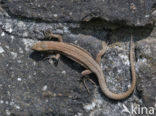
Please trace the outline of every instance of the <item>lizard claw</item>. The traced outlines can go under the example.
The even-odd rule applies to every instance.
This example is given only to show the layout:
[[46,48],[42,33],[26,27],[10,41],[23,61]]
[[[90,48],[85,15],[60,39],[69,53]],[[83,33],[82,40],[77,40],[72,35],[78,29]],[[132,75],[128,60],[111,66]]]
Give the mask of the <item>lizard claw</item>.
[[47,61],[51,64],[57,65],[58,63],[59,57],[60,59],[60,54],[55,54],[57,55],[51,55],[47,57],[46,57],[42,60],[49,60]]
[[53,33],[49,30],[51,29],[46,29],[48,30],[43,31],[43,34],[45,38],[50,39],[51,39],[51,34]]
[[53,34],[50,29],[45,30],[47,31],[43,31],[43,33],[46,39],[50,39],[55,38],[60,42],[63,42],[62,36],[58,34]]
[[89,90],[86,83],[86,79],[90,81],[92,84],[96,85],[94,81],[86,76],[87,75],[91,73],[90,70],[86,70],[80,73],[84,76],[83,77],[82,80],[85,88],[86,88],[89,95]]

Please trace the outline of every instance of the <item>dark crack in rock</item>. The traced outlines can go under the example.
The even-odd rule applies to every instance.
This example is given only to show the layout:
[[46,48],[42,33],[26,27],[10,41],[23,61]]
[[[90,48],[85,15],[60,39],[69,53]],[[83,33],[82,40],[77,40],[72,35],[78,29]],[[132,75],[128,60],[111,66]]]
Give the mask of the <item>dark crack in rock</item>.
[[[19,0],[1,0],[1,3],[4,9],[6,9],[8,13],[14,16],[16,16],[30,19],[34,19],[39,21],[44,20],[42,21],[55,22],[73,22],[88,21],[94,18],[100,18],[106,21],[117,22],[124,24],[142,26],[146,25],[151,23],[155,21],[155,14],[154,7],[156,3],[156,1],[154,0],[136,0],[138,1],[132,0],[58,0],[60,1],[52,0],[34,0],[36,1],[28,0],[23,0],[25,1]],[[152,18],[152,22],[150,21],[151,17]]]

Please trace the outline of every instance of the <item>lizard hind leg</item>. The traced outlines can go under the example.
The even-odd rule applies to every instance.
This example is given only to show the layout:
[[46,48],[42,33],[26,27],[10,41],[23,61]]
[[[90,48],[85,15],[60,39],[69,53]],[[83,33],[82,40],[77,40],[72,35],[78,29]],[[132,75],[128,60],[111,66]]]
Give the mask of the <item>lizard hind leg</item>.
[[[102,42],[102,50],[100,50],[96,57],[96,61],[99,65],[101,61],[101,58],[107,50],[107,45],[103,40]],[[81,73],[83,76],[93,73],[91,71],[87,69],[87,70],[82,71]]]
[[[107,44],[104,42],[102,42],[102,50],[100,50],[96,57],[96,61],[99,65],[101,61],[101,58],[107,50]],[[84,76],[82,77],[86,77],[86,75],[88,75],[92,73],[91,71],[87,69],[87,70],[82,71],[81,74]],[[87,86],[85,82],[85,79],[83,79],[83,81],[84,85],[88,92],[89,94],[89,91]],[[94,81],[88,78],[87,78],[89,81],[95,85],[96,85]]]
[[[88,93],[89,95],[89,90],[87,84],[86,83],[86,79],[90,81],[92,84],[96,85],[94,81],[92,79],[84,77],[87,75],[84,75],[82,79],[82,82]],[[89,71],[91,70],[86,70],[86,72]],[[81,74],[82,74],[82,73],[81,72]]]
[[87,70],[82,71],[81,73],[83,76],[88,75],[92,73],[91,71],[87,69]]
[[99,52],[96,57],[96,61],[99,65],[101,61],[101,58],[105,53],[107,50],[107,43],[103,41],[102,42],[102,48]]

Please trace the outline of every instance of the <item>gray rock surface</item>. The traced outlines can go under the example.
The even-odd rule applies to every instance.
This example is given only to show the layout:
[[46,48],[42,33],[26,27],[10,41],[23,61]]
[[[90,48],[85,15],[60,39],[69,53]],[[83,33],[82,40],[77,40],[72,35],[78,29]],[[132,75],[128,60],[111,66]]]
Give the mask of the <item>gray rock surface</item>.
[[[0,116],[10,115],[13,116],[75,116],[129,116],[129,113],[122,112],[125,106],[133,116],[148,116],[145,112],[140,115],[137,109],[136,113],[132,112],[132,107],[155,107],[156,101],[156,46],[156,30],[155,25],[147,25],[145,24],[154,23],[154,0],[131,1],[129,0],[114,2],[113,0],[85,1],[54,1],[50,2],[49,0],[45,1],[41,0],[31,1],[27,0],[23,1],[15,0],[0,0],[0,72]],[[54,33],[58,33],[62,35],[65,42],[72,43],[82,47],[91,53],[94,58],[102,48],[101,41],[105,41],[108,45],[108,49],[103,57],[100,65],[104,73],[108,87],[112,91],[117,93],[126,91],[130,87],[131,81],[131,77],[129,57],[129,44],[131,32],[133,33],[135,45],[135,55],[137,79],[137,86],[133,94],[124,100],[118,101],[114,101],[107,98],[102,92],[98,84],[96,76],[92,74],[87,76],[90,78],[97,84],[95,85],[86,80],[86,83],[89,89],[89,95],[82,82],[82,77],[81,73],[85,68],[62,55],[59,61],[45,59],[50,54],[38,52],[35,52],[31,50],[32,45],[38,41],[44,39],[43,31],[47,30],[48,28]],[[127,25],[146,25],[144,27],[132,27]],[[136,9],[129,9],[129,5],[134,8],[133,4],[136,5]],[[89,21],[94,17],[102,18]],[[153,18],[149,19],[151,11]],[[84,19],[89,22],[80,22]],[[124,22],[119,25],[118,22]],[[67,15],[72,12],[71,16]]]
[[137,88],[140,93],[140,95],[143,99],[144,103],[148,106],[154,106],[156,102],[156,91],[155,93],[156,87],[156,45],[156,40],[155,38],[151,38],[149,37],[148,39],[142,40],[137,43],[137,60],[138,58],[137,66],[139,67],[138,74],[138,84]]
[[3,3],[3,8],[5,8],[10,14],[10,15],[23,18],[34,19],[39,21],[40,20],[51,22],[73,22],[88,21],[94,18],[98,18],[102,19],[106,21],[116,22],[124,24],[134,25],[138,25],[141,26],[155,22],[155,12],[156,6],[155,8],[156,1],[154,0],[136,0],[138,1],[132,0],[58,0],[60,1],[52,0],[24,0],[26,1],[18,0],[1,0],[2,5]]

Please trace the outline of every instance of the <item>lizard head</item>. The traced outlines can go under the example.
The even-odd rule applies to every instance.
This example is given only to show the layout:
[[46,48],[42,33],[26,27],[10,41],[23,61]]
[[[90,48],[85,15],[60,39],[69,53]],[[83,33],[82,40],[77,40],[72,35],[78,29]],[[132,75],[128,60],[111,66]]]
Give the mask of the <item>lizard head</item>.
[[32,50],[39,51],[44,51],[45,45],[46,47],[46,42],[38,42],[32,46]]

